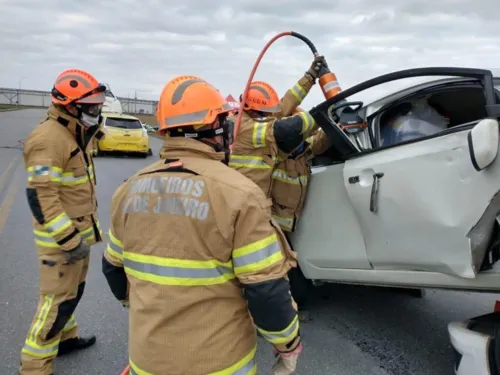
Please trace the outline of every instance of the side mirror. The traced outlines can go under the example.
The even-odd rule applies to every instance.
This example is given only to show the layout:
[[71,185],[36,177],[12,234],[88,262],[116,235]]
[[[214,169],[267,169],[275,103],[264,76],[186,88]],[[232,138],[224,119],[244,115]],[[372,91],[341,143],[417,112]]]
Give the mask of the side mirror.
[[499,122],[495,119],[483,119],[471,129],[468,135],[468,143],[470,156],[473,166],[477,171],[481,171],[492,163],[495,159],[498,153],[499,141]]

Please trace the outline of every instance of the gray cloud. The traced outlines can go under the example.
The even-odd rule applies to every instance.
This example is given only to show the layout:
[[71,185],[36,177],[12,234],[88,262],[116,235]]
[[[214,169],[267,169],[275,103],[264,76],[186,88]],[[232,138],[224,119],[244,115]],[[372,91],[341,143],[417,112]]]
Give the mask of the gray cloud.
[[[58,73],[65,68],[80,67],[89,71],[105,82],[119,95],[134,95],[155,100],[164,84],[174,76],[182,74],[199,75],[210,81],[225,94],[240,95],[257,55],[271,37],[281,31],[293,30],[308,36],[325,56],[343,88],[384,73],[412,67],[433,66],[463,66],[494,68],[500,66],[500,29],[496,1],[444,0],[439,1],[353,0],[341,2],[314,0],[250,0],[204,2],[197,0],[184,0],[177,5],[167,6],[162,0],[92,0],[70,2],[63,0],[0,0],[0,49],[1,53],[0,86],[17,87],[20,77],[24,88],[49,89]],[[261,62],[256,78],[270,83],[282,94],[308,69],[312,57],[306,46],[287,36],[275,43]],[[370,99],[410,82],[396,82],[365,92],[363,98]],[[321,91],[316,86],[303,104],[307,108],[322,100]]]

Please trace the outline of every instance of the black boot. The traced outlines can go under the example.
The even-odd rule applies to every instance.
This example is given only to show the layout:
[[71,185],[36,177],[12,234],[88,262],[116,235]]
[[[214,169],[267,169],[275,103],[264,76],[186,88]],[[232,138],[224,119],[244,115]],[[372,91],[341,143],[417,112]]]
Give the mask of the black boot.
[[96,343],[96,336],[91,336],[87,338],[82,337],[78,337],[65,340],[60,342],[57,357],[62,356],[78,350],[84,349],[93,345]]

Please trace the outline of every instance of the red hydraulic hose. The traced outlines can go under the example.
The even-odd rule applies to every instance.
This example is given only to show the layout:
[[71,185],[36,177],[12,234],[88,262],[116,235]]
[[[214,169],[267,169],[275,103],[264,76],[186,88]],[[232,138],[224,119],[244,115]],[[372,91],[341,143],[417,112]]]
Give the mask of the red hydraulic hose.
[[271,39],[267,43],[260,53],[254,65],[250,75],[247,82],[245,89],[243,93],[239,112],[236,121],[234,129],[233,138],[233,142],[230,147],[231,151],[232,150],[237,135],[239,131],[241,120],[243,114],[244,104],[246,101],[249,89],[250,86],[260,62],[268,49],[276,40],[284,36],[292,36],[302,40],[307,44],[315,56],[317,56],[318,52],[315,46],[309,39],[302,35],[298,33],[291,31],[287,31],[278,34]]
[[130,365],[127,365],[127,366],[121,374],[122,375],[129,375],[130,371]]

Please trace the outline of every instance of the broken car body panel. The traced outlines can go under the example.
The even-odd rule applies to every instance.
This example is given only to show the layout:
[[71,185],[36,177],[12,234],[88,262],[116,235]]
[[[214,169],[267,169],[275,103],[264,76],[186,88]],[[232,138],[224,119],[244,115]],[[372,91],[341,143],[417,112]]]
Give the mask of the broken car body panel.
[[[498,157],[483,170],[476,170],[471,159],[470,130],[484,118],[499,118],[500,93],[495,92],[493,78],[490,71],[464,68],[421,68],[392,73],[363,83],[345,91],[312,109],[311,113],[332,141],[332,150],[314,160],[305,208],[296,230],[290,237],[294,248],[298,250],[299,264],[305,276],[310,279],[357,284],[493,290],[500,290],[500,272],[494,259],[490,259],[490,270],[484,270],[485,259],[493,256],[489,251],[498,234],[497,217],[500,213],[500,161]],[[440,101],[451,114],[449,128],[431,135],[386,146],[380,143],[380,117],[400,102],[424,96],[431,102]],[[457,77],[413,86],[364,107],[358,111],[369,125],[358,142],[337,127],[331,108],[352,95],[372,86],[392,80],[422,75],[448,75]],[[468,111],[452,108],[451,94],[471,105]]]

